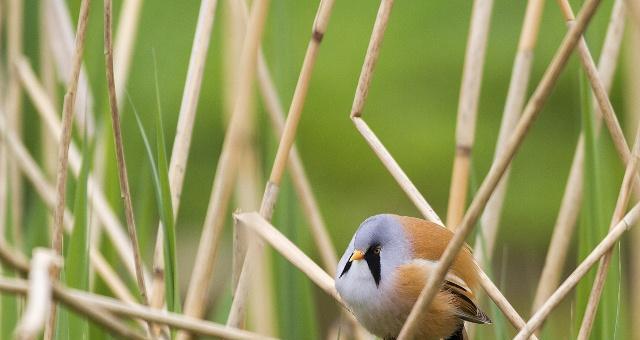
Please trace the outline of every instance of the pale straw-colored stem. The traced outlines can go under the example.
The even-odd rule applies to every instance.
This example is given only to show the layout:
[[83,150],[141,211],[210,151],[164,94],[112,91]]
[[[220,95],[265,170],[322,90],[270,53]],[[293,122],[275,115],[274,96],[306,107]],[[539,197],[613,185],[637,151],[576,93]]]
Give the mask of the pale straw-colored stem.
[[453,167],[446,223],[450,228],[454,228],[459,224],[464,212],[467,194],[471,157],[474,141],[477,116],[486,49],[493,5],[493,0],[475,0],[472,9],[461,84],[457,115],[456,138],[455,157]]
[[[87,26],[89,16],[90,0],[83,0],[81,4],[74,52],[72,62],[71,74],[68,85],[67,91],[64,97],[62,119],[62,126],[60,134],[60,144],[58,150],[56,178],[56,183],[57,203],[54,212],[54,225],[52,239],[52,248],[60,255],[62,254],[63,244],[63,222],[65,213],[66,187],[68,167],[68,153],[71,137],[74,109],[80,71],[84,49]],[[52,307],[51,314],[45,332],[45,339],[52,339],[55,325],[56,315],[55,303]],[[57,280],[59,273],[56,269],[52,269],[53,280]]]
[[202,317],[206,300],[205,296],[213,271],[214,262],[231,192],[235,184],[237,173],[237,168],[240,162],[240,154],[247,140],[248,128],[245,123],[250,110],[250,103],[257,60],[257,55],[269,5],[269,0],[256,0],[253,4],[243,45],[240,61],[237,94],[231,119],[227,131],[218,163],[202,233],[184,306],[184,314],[189,316]]
[[123,200],[126,221],[136,269],[136,279],[142,300],[145,305],[149,303],[147,290],[138,241],[134,215],[129,187],[122,137],[120,117],[117,102],[113,66],[112,25],[112,0],[104,0],[104,44],[106,72],[113,131],[121,195]]
[[[503,153],[510,133],[515,128],[526,99],[528,85],[534,57],[534,49],[536,45],[539,28],[544,6],[544,0],[529,0],[528,2],[518,46],[513,66],[511,77],[495,151],[494,159]],[[475,241],[474,256],[483,268],[487,268],[492,257],[509,176],[510,169],[509,167],[489,200],[480,220],[481,229]]]
[[[579,213],[582,194],[583,162],[584,158],[584,135],[580,134],[558,215],[555,223],[544,266],[538,284],[532,307],[534,311],[548,298],[558,285],[577,218]],[[616,0],[612,10],[609,23],[598,66],[600,77],[606,90],[610,90],[615,71],[624,29],[625,6],[622,0]],[[599,131],[601,115],[596,115],[596,130]]]
[[50,273],[54,267],[59,270],[64,260],[57,253],[50,249],[40,248],[35,248],[34,253],[29,274],[29,280],[27,296],[27,302],[24,313],[17,326],[15,333],[15,339],[28,340],[38,338],[43,329],[52,306],[52,285]]
[[[135,266],[132,256],[132,251],[123,227],[119,219],[109,205],[103,192],[92,174],[90,174],[88,180],[88,191],[92,193],[89,198],[91,204],[95,211],[95,214],[106,230],[107,234],[111,239],[113,245],[132,277],[135,277]],[[25,90],[32,100],[37,112],[41,117],[45,125],[54,136],[55,138],[59,138],[59,133],[61,129],[61,124],[55,110],[50,98],[46,93],[42,86],[38,81],[28,62],[24,59],[19,59],[15,67]],[[79,174],[81,165],[81,158],[79,150],[72,141],[70,144],[68,153],[69,163],[72,172],[76,177]],[[150,276],[145,272],[146,277]]]
[[[298,126],[306,98],[311,77],[316,61],[320,46],[329,22],[335,0],[324,0],[319,3],[310,38],[292,100],[278,147],[268,182],[265,189],[260,207],[260,213],[266,220],[271,220],[280,187],[283,174],[288,162],[290,151],[293,145]],[[238,283],[238,287],[249,287],[243,280],[249,280],[250,274],[255,266],[255,259],[262,251],[261,242],[249,242],[242,270]],[[247,294],[249,290],[236,289],[227,325],[238,326],[238,322],[242,319],[243,311],[247,308],[243,306],[246,299],[243,295]]]
[[301,250],[271,224],[262,216],[254,211],[249,213],[242,213],[234,214],[234,218],[242,225],[249,228],[258,235],[266,242],[268,243],[291,263],[297,267],[312,281],[327,294],[335,299],[339,304],[344,305],[335,287],[334,280]]
[[[10,0],[5,2],[7,3],[7,52],[6,57],[10,65],[14,61],[23,53],[24,0]],[[13,238],[13,242],[18,245],[22,244],[23,204],[23,190],[21,176],[18,167],[11,163],[7,163],[7,167],[8,181],[7,185],[11,196],[9,203],[12,219],[10,227]],[[7,76],[6,95],[3,102],[5,111],[7,115],[7,122],[11,129],[16,132],[19,138],[22,138],[23,117],[22,110],[22,90],[20,86],[14,70],[9,67]]]
[[571,291],[588,272],[608,251],[612,249],[625,232],[631,228],[637,222],[640,215],[640,203],[634,206],[615,227],[611,229],[607,235],[577,267],[540,308],[536,312],[514,339],[519,340],[524,340],[539,328],[553,310]]
[[[337,264],[338,260],[335,248],[330,237],[319,207],[296,146],[292,145],[289,158],[289,169],[294,187],[300,200],[301,206],[310,226],[324,268],[331,275],[335,274]],[[261,92],[265,107],[271,121],[272,128],[277,135],[281,135],[284,128],[285,117],[281,104],[263,54],[260,52],[258,64],[258,74],[259,88]]]
[[134,44],[140,19],[143,0],[127,0],[122,3],[119,17],[119,21],[117,29],[114,50],[114,71],[116,94],[119,107],[122,107],[122,101],[124,97],[127,82],[134,48]]
[[[579,331],[577,339],[582,340],[588,340],[591,331],[600,299],[601,298],[612,255],[613,248],[601,258],[589,297],[588,302]],[[628,204],[630,198],[634,180],[636,179],[638,160],[640,156],[640,127],[637,131],[631,159],[627,165],[618,197],[610,225],[610,229],[614,227],[621,219],[624,215],[624,211]]]
[[[6,141],[8,146],[7,150],[11,153],[13,161],[19,166],[26,177],[33,185],[38,194],[52,212],[56,204],[56,195],[55,190],[49,183],[37,164],[29,154],[28,151],[12,132],[7,130],[5,125],[0,119],[0,140]],[[103,279],[118,298],[130,302],[136,302],[129,292],[127,287],[95,248],[90,249],[91,263],[93,267]],[[73,217],[67,208],[65,212],[64,226],[66,232],[71,232],[73,225]]]
[[[58,77],[63,83],[68,85],[71,79],[72,64],[68,61],[72,59],[74,51],[74,32],[73,23],[65,0],[43,0],[46,6],[47,24],[49,32],[49,38],[47,42],[53,53],[54,60],[57,71]],[[78,86],[76,103],[74,115],[77,128],[83,131],[86,125],[87,134],[90,138],[94,135],[95,127],[95,120],[93,114],[93,98],[90,92],[90,85],[85,67],[81,65],[78,81]]]
[[[640,30],[638,29],[640,22],[637,23],[630,20],[630,25],[626,42],[627,46],[623,72],[625,83],[626,85],[623,92],[626,96],[625,105],[627,122],[626,126],[631,129],[638,128],[640,119],[640,96],[634,95],[640,92],[640,67],[636,61],[640,59]],[[630,316],[629,320],[640,320],[640,228],[633,228],[630,241],[630,280],[631,284],[628,289],[632,292],[630,304]],[[630,338],[635,339],[640,339],[640,322],[633,322],[631,326]]]
[[[178,215],[178,211],[187,163],[193,129],[206,61],[217,5],[217,0],[203,0],[199,12],[184,89],[169,167],[169,182],[172,199],[172,207],[175,219]],[[164,299],[164,262],[163,253],[164,233],[161,223],[158,227],[154,256],[154,269],[152,299],[155,307],[162,306]]]
[[456,256],[464,244],[464,240],[474,226],[480,214],[519,147],[550,94],[558,78],[599,4],[600,0],[588,0],[584,5],[580,15],[563,40],[551,63],[545,72],[543,77],[526,106],[522,115],[510,139],[503,155],[494,162],[472,202],[457,231],[445,250],[432,274],[429,278],[410,314],[400,334],[399,339],[411,339],[416,329],[417,321],[421,319],[422,312],[426,311],[436,293],[440,289],[443,279]]
[[[615,147],[622,161],[626,165],[630,157],[630,151],[619,123],[616,116],[605,87],[598,74],[598,70],[587,45],[585,38],[581,36],[577,49],[580,60],[590,84],[601,116],[602,116],[609,131]],[[557,0],[569,27],[573,24],[575,18],[568,0]]]

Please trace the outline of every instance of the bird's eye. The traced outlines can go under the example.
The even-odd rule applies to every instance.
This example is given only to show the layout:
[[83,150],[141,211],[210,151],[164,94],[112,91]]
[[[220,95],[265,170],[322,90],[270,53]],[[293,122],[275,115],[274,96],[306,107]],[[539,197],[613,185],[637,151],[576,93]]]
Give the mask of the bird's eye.
[[373,250],[373,252],[375,255],[379,255],[381,251],[381,246],[377,245],[379,246],[375,246]]

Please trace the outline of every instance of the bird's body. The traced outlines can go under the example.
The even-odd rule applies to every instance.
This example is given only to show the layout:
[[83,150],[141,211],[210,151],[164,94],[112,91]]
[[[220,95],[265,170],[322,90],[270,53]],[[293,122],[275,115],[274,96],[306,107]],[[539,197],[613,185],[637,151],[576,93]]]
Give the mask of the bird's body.
[[[397,337],[405,321],[436,263],[453,235],[449,230],[436,224],[416,218],[386,214],[374,216],[364,221],[352,239],[338,266],[336,281],[336,288],[359,322],[372,333],[386,339]],[[490,323],[489,318],[475,306],[472,290],[477,285],[478,279],[477,267],[469,249],[465,248],[457,256],[447,276],[443,289],[438,292],[416,334],[417,339],[433,339],[448,338],[463,333],[463,320],[479,323]]]

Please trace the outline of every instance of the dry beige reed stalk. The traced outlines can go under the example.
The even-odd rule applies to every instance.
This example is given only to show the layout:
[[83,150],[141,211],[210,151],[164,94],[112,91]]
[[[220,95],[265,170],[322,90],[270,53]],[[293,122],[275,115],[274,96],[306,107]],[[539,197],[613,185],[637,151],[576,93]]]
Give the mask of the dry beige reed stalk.
[[[66,185],[68,166],[68,153],[71,137],[74,109],[80,71],[84,49],[87,25],[89,16],[90,0],[83,0],[81,4],[76,37],[75,46],[72,62],[71,74],[66,94],[64,98],[62,118],[62,128],[60,134],[60,144],[58,150],[56,180],[57,204],[54,210],[54,225],[52,237],[52,246],[58,255],[62,254],[64,228],[63,223],[65,212]],[[51,339],[55,328],[56,308],[54,303],[45,333],[45,339]],[[59,273],[55,268],[52,272],[53,280],[57,280]]]
[[237,97],[235,103],[232,117],[228,127],[217,167],[199,246],[184,306],[184,314],[189,316],[202,317],[206,300],[204,297],[212,275],[214,262],[217,252],[219,239],[222,229],[230,195],[235,183],[238,165],[240,161],[240,153],[244,148],[247,136],[246,122],[250,104],[248,100],[251,96],[257,61],[257,56],[269,2],[268,0],[256,0],[253,4],[241,55]]
[[131,244],[133,252],[133,256],[136,269],[136,276],[138,287],[144,305],[149,304],[147,289],[139,247],[133,209],[131,201],[126,164],[122,139],[120,117],[117,102],[114,76],[113,63],[112,28],[112,0],[104,0],[104,44],[106,72],[110,105],[111,109],[112,126],[113,128],[120,189],[124,205],[125,216]]
[[[554,227],[546,258],[537,288],[532,307],[533,312],[550,296],[557,286],[561,275],[580,208],[582,193],[583,163],[584,157],[584,137],[582,133],[578,140],[566,186],[557,218]],[[609,23],[598,66],[600,77],[607,92],[610,90],[617,63],[621,43],[624,31],[625,6],[623,0],[616,0],[611,13]],[[596,114],[596,129],[599,130],[601,116]]]
[[[69,296],[61,286],[53,281],[53,294],[55,299],[67,305],[72,310],[86,317],[97,324],[102,326],[116,336],[131,339],[146,339],[144,337],[116,319],[111,315],[103,310],[94,306],[89,305],[82,301]],[[0,241],[0,261],[18,271],[23,275],[29,275],[29,260],[21,253],[17,249],[12,249],[6,244]],[[0,290],[16,294],[26,294],[28,287],[27,282],[19,279],[13,280],[12,279],[0,278]]]
[[[528,1],[513,67],[511,77],[495,151],[494,159],[503,153],[511,131],[515,128],[526,99],[528,85],[534,57],[534,49],[536,45],[544,4],[544,0],[531,0]],[[488,202],[481,216],[481,227],[480,232],[476,238],[474,248],[474,256],[482,268],[487,268],[492,257],[509,176],[510,170],[509,166]]]
[[485,56],[493,5],[493,0],[477,0],[473,2],[468,39],[466,48],[457,115],[455,156],[453,166],[446,225],[453,230],[457,227],[464,213],[468,188],[468,184],[471,158],[475,136],[475,131]]
[[448,269],[464,243],[466,237],[472,229],[476,221],[516,152],[552,90],[568,59],[597,8],[600,2],[599,0],[589,0],[583,5],[583,9],[575,23],[568,32],[528,103],[525,108],[521,118],[511,137],[503,155],[494,162],[467,211],[458,230],[448,245],[433,273],[429,278],[426,285],[413,308],[400,334],[399,339],[407,339],[412,337],[418,320],[429,305],[435,294],[440,287]]
[[[8,131],[4,123],[0,120],[0,140],[6,141],[8,146],[8,151],[12,154],[13,160],[22,170],[28,180],[31,181],[36,191],[52,212],[55,209],[56,197],[55,189],[49,183],[35,161],[33,160],[24,146],[11,131]],[[125,301],[134,302],[126,286],[119,277],[96,249],[92,248],[90,252],[91,265],[105,281],[107,285],[114,293],[117,297]],[[65,214],[65,231],[70,232],[73,224],[73,217],[67,208]]]
[[[582,340],[586,340],[589,338],[600,299],[603,291],[606,278],[612,255],[613,247],[601,258],[590,294],[588,302],[579,331],[577,339]],[[624,210],[627,206],[631,195],[631,192],[637,173],[638,158],[640,157],[640,129],[638,129],[636,135],[631,159],[628,164],[625,171],[621,187],[613,214],[610,226],[610,230],[620,221],[624,214]]]
[[51,249],[41,248],[37,248],[32,252],[34,253],[29,272],[29,280],[27,296],[27,303],[24,311],[15,331],[15,338],[22,340],[37,339],[44,327],[52,306],[52,292],[51,271],[55,268],[60,269],[63,263],[63,259]]
[[122,108],[122,101],[125,93],[126,85],[128,79],[132,56],[133,56],[133,48],[137,32],[140,19],[143,0],[127,0],[122,3],[119,17],[119,21],[116,33],[116,37],[114,51],[114,61],[116,97],[118,101],[118,106]]
[[[46,41],[53,53],[54,60],[58,76],[61,81],[68,86],[71,80],[72,64],[68,62],[73,58],[74,50],[74,39],[75,35],[72,20],[65,0],[45,0],[41,2],[46,6],[44,13],[46,14],[47,28],[50,38]],[[74,114],[76,127],[81,130],[87,129],[87,136],[93,136],[95,129],[95,120],[93,114],[93,98],[90,92],[90,87],[86,70],[84,66],[81,66],[78,81],[75,110]]]
[[[197,107],[206,61],[217,5],[217,0],[204,0],[201,4],[197,22],[183,94],[169,167],[169,183],[172,199],[172,207],[174,215],[174,219],[177,218],[184,179]],[[154,301],[154,307],[161,308],[164,300],[164,264],[163,251],[164,235],[163,228],[159,224],[157,234],[154,257],[154,277],[152,296],[151,300]]]
[[[116,250],[132,277],[136,275],[135,266],[132,256],[132,251],[122,224],[108,203],[106,197],[97,182],[94,175],[90,174],[88,181],[88,190],[92,193],[88,199],[95,210],[95,214],[98,220],[102,223],[101,227],[104,227]],[[56,114],[55,109],[49,97],[36,77],[28,62],[24,59],[19,59],[15,67],[25,90],[32,100],[37,112],[41,117],[45,125],[57,139],[61,129],[61,124]],[[79,173],[81,164],[81,156],[75,144],[71,140],[68,153],[69,163],[72,173],[77,177]],[[144,273],[148,278],[148,273]]]
[[527,323],[526,325],[514,339],[519,340],[525,339],[539,328],[551,312],[571,291],[587,273],[618,241],[626,231],[636,224],[640,215],[640,203],[634,206],[622,219],[615,227],[611,229],[607,235],[592,251],[576,268],[540,308],[536,312]]
[[[426,218],[441,224],[441,220],[418,191],[379,140],[360,116],[360,113],[364,105],[366,96],[381,43],[384,30],[382,29],[381,24],[375,24],[368,50],[358,83],[351,116],[358,129],[398,183]],[[488,276],[483,273],[480,278],[482,287],[506,316],[513,325],[517,328],[524,325],[524,321],[501,293],[497,287],[491,281]],[[377,23],[387,22],[389,13],[384,14],[391,9],[389,3],[385,8],[382,3],[378,15]]]
[[297,267],[320,288],[339,303],[344,306],[341,298],[336,290],[333,278],[330,276],[285,236],[266,220],[261,214],[254,212],[248,213],[240,213],[234,214],[234,218],[243,226],[249,228],[277,250],[291,263]]
[[[260,213],[267,221],[271,219],[278,195],[283,174],[287,165],[290,152],[293,145],[298,125],[300,120],[310,81],[321,43],[327,28],[335,0],[320,1],[312,28],[312,32],[292,100],[278,147],[268,182],[265,189],[260,207]],[[238,280],[238,287],[248,287],[248,283],[242,281],[249,281],[249,272],[255,269],[254,259],[262,252],[261,242],[248,241],[247,252],[241,273]],[[239,326],[238,322],[242,319],[245,297],[248,291],[241,289],[236,289],[228,323],[228,325]]]
[[[23,50],[24,2],[21,0],[9,0],[7,3],[7,57],[9,66],[21,55]],[[22,243],[21,230],[23,215],[22,207],[23,201],[23,191],[20,173],[18,168],[13,164],[7,163],[8,184],[8,189],[11,194],[11,201],[9,201],[9,207],[12,217],[12,222],[10,226],[16,245]],[[8,66],[7,92],[4,101],[4,108],[7,115],[7,122],[13,131],[17,131],[19,137],[22,138],[21,132],[23,123],[22,114],[22,91],[14,71]]]

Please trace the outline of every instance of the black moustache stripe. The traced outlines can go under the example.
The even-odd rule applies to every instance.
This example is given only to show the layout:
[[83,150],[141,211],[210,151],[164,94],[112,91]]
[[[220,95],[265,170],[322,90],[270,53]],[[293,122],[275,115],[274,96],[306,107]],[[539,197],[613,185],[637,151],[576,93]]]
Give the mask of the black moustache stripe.
[[381,269],[380,254],[375,254],[374,249],[378,247],[375,245],[370,247],[365,254],[365,259],[368,265],[370,271],[377,286],[378,286],[381,279]]
[[344,268],[339,277],[340,278],[351,268],[352,262],[350,259],[345,265]]

